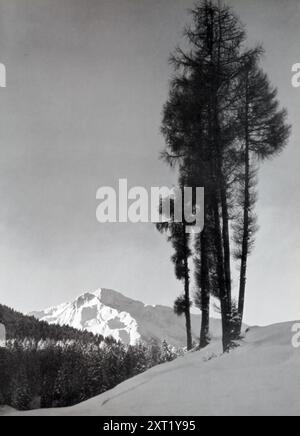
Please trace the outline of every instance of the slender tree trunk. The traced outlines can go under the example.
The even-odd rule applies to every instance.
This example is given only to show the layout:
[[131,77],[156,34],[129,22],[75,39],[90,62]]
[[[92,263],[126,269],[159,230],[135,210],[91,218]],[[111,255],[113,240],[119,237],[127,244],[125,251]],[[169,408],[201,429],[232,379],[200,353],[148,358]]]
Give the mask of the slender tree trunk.
[[221,264],[219,274],[220,274],[219,281],[221,301],[221,308],[223,323],[223,344],[224,352],[228,351],[231,345],[232,335],[232,307],[231,284],[231,269],[230,250],[229,227],[229,222],[226,187],[223,172],[221,142],[218,114],[218,99],[215,95],[214,108],[214,127],[213,131],[214,137],[214,145],[216,157],[216,171],[215,175],[216,179],[216,188],[218,195],[215,200],[214,212],[215,220],[217,220],[216,225],[217,248],[219,259],[219,263]]
[[[228,211],[226,181],[223,174],[223,155],[221,145],[219,118],[218,112],[219,110],[217,91],[216,90],[215,98],[216,100],[214,109],[215,111],[215,127],[217,151],[220,187],[219,186],[220,191],[222,215],[222,234],[223,238],[224,260],[224,264],[225,280],[227,292],[227,297],[231,306],[231,263],[230,246],[229,223],[229,216]],[[219,83],[219,78],[222,72],[220,63],[221,59],[221,44],[223,31],[221,21],[221,15],[219,11],[218,20],[219,34],[217,56],[217,77]],[[218,6],[220,11],[220,0]],[[217,90],[219,85],[218,83]]]
[[[248,261],[249,235],[249,219],[250,197],[250,167],[249,144],[249,113],[248,92],[246,92],[246,106],[245,129],[245,177],[244,200],[243,234],[242,247],[240,274],[239,299],[238,306],[239,321],[237,334],[240,336],[241,332],[244,312],[245,295],[246,287],[247,259]],[[246,83],[246,90],[248,86],[248,83]]]
[[226,195],[225,181],[223,181],[220,189],[221,191],[222,215],[222,219],[223,225],[222,229],[223,237],[224,259],[225,279],[228,298],[230,302],[232,298],[231,291],[231,262],[230,245],[229,224],[229,220],[228,207]]
[[210,295],[208,273],[208,266],[207,241],[205,227],[200,236],[201,240],[201,306],[202,316],[200,338],[200,349],[204,348],[208,345],[210,341],[209,337],[210,319]]
[[[192,336],[191,322],[190,305],[190,289],[189,291],[190,284],[189,269],[188,262],[188,258],[189,257],[185,256],[184,264],[185,270],[184,287],[185,285],[185,304],[186,308],[185,313],[186,323],[187,345],[187,350],[189,351],[191,350],[193,345]],[[186,226],[183,226],[184,235],[185,241],[185,245],[187,248],[186,227]]]
[[[222,30],[220,13],[218,18],[219,30],[219,36],[217,41],[214,34],[213,25],[215,18],[214,12],[211,9],[211,14],[210,19],[211,25],[208,31],[208,37],[211,61],[211,73],[212,75],[210,93],[209,124],[209,136],[212,141],[213,157],[214,163],[212,169],[213,178],[215,183],[212,205],[214,220],[214,231],[217,256],[217,268],[218,284],[220,296],[223,335],[222,339],[224,352],[229,351],[231,344],[231,311],[232,313],[231,301],[230,253],[228,222],[227,197],[226,188],[223,178],[222,152],[219,115],[219,101],[218,94],[222,72],[221,69],[221,50]],[[221,227],[220,212],[219,207],[221,204],[222,221],[223,227]],[[215,52],[214,47],[217,43]]]
[[[219,126],[219,122],[217,113],[218,109],[218,99],[216,93],[213,98],[213,119],[210,127],[213,140],[214,159],[215,159],[212,172],[215,182],[212,204],[214,220],[214,226],[215,242],[217,254],[217,270],[222,319],[223,341],[223,351],[226,352],[230,349],[231,343],[231,318],[232,314],[230,264],[229,232],[228,229],[228,215],[226,195],[226,191],[225,187],[222,183],[223,178],[222,165],[222,155],[220,141]],[[221,216],[223,225],[221,225]]]
[[222,335],[223,351],[225,352],[229,351],[231,344],[231,307],[230,303],[228,299],[225,281],[223,249],[219,210],[219,206],[217,198],[214,196],[213,204],[214,224],[215,241],[217,254],[217,268],[218,284],[220,295],[220,299],[222,320],[222,324],[223,336]]
[[227,198],[227,190],[223,167],[223,155],[221,142],[220,125],[218,110],[218,102],[217,91],[215,91],[214,102],[214,109],[213,130],[215,149],[217,187],[219,192],[222,218],[222,235],[224,259],[224,265],[225,283],[227,292],[228,300],[231,304],[231,263],[230,246],[229,223],[229,218]]

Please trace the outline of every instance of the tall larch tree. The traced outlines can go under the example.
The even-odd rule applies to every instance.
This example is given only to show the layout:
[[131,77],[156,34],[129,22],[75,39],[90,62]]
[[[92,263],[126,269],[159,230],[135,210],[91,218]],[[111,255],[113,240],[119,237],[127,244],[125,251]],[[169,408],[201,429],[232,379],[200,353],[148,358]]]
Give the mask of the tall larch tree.
[[177,315],[185,315],[186,324],[187,346],[188,351],[192,349],[193,343],[192,337],[191,316],[190,310],[191,306],[190,291],[190,277],[189,258],[191,257],[190,238],[185,221],[181,222],[175,222],[174,215],[174,199],[165,199],[162,201],[170,201],[171,207],[170,220],[156,224],[157,229],[162,233],[166,233],[169,241],[172,245],[174,252],[171,258],[174,265],[175,273],[177,279],[183,282],[184,286],[184,291],[183,296],[176,299],[174,306],[174,310]]
[[279,154],[287,144],[291,129],[287,122],[287,110],[279,108],[279,103],[277,99],[277,90],[272,87],[267,76],[259,67],[259,57],[251,56],[246,61],[244,70],[240,76],[242,91],[240,102],[240,108],[238,112],[238,118],[240,125],[241,154],[240,158],[241,168],[237,178],[239,194],[237,198],[240,212],[233,226],[234,232],[234,240],[236,244],[236,256],[240,261],[240,274],[238,308],[239,323],[237,333],[240,336],[244,312],[248,257],[252,250],[255,240],[255,233],[257,229],[255,212],[256,194],[255,190],[257,169],[259,162],[269,159]]

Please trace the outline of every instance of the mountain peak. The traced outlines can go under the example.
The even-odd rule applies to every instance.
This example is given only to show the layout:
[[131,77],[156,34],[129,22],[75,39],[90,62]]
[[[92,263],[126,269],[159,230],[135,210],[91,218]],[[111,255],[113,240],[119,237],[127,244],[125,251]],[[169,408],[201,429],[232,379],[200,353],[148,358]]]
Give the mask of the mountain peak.
[[[118,341],[133,345],[141,341],[145,342],[149,342],[154,339],[160,342],[164,340],[175,346],[185,346],[186,340],[185,324],[184,317],[180,317],[176,316],[171,308],[163,306],[146,306],[142,302],[133,300],[116,291],[102,288],[92,291],[86,291],[71,302],[62,304],[40,311],[31,313],[31,315],[50,324],[67,325],[82,330],[86,330],[95,334],[100,334],[106,337],[111,336]],[[193,327],[195,339],[199,335],[201,317],[193,315]],[[220,335],[220,322],[216,320],[212,320],[212,326],[213,334]]]

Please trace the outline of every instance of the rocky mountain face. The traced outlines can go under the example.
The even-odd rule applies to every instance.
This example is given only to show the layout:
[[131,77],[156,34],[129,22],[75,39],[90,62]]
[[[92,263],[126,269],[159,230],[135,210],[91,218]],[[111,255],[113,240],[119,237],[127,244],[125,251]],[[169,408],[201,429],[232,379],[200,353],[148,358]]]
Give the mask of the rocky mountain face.
[[[184,317],[179,317],[174,314],[172,308],[164,306],[150,306],[126,297],[120,293],[112,290],[104,289],[99,289],[92,292],[86,292],[71,302],[61,304],[38,312],[34,312],[30,314],[40,320],[45,321],[50,324],[67,325],[80,330],[86,330],[94,334],[100,334],[106,337],[110,336],[127,344],[133,345],[140,341],[149,342],[154,339],[160,342],[164,340],[175,346],[184,346],[186,342],[185,321]],[[193,333],[196,341],[199,336],[201,317],[200,315],[192,315]],[[220,320],[211,319],[211,328],[213,336],[219,336],[221,332]]]

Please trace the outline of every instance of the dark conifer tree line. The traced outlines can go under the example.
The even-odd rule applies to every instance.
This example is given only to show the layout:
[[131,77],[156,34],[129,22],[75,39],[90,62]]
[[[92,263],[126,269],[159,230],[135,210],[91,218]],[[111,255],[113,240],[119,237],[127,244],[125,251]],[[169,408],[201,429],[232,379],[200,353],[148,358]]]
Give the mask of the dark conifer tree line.
[[[4,306],[0,306],[0,321],[8,326],[8,340],[5,348],[0,348],[0,405],[7,405],[19,410],[26,410],[38,408],[66,407],[74,405],[113,388],[118,384],[154,366],[174,359],[183,352],[170,346],[165,342],[159,343],[154,340],[147,345],[141,343],[134,346],[125,345],[115,341],[112,337],[105,338],[64,326],[50,325],[18,313]],[[28,331],[32,335],[27,337]]]
[[114,387],[127,379],[139,374],[156,365],[175,359],[179,352],[171,347],[166,343],[161,344],[155,343],[148,345],[127,346],[111,339],[103,340],[100,345],[75,341],[66,340],[57,342],[49,339],[37,341],[33,339],[27,338],[23,340],[8,341],[6,348],[0,348],[0,405],[8,405],[18,410],[26,410],[40,408],[65,407],[74,405],[100,394]]

